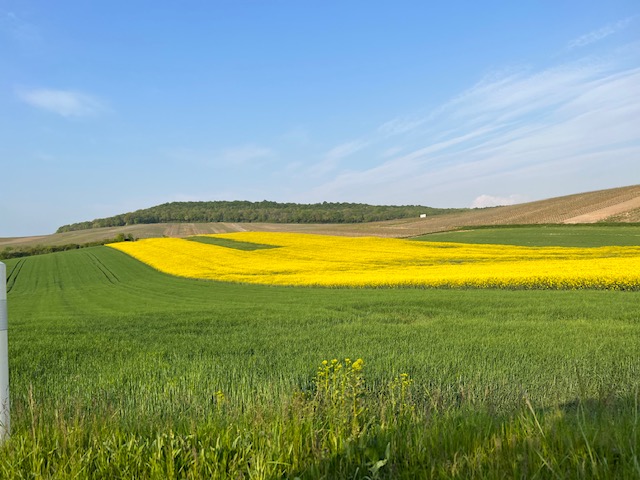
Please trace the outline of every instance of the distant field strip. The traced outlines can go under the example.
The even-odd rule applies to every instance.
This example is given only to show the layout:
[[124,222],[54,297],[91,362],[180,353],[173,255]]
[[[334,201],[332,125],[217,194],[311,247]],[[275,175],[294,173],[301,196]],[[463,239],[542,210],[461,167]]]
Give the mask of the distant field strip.
[[201,235],[184,238],[187,240],[198,242],[206,244],[215,245],[239,250],[252,251],[256,250],[278,248],[277,246],[271,245],[266,245],[247,242],[242,242],[235,240],[207,235]]
[[247,251],[179,239],[167,238],[117,243],[109,246],[122,251],[160,271],[177,276],[233,282],[278,285],[345,287],[454,287],[529,289],[605,289],[640,290],[640,246],[584,248],[560,247],[531,247],[428,242],[379,238],[352,238],[302,234],[244,232],[212,236],[239,242],[282,247]]

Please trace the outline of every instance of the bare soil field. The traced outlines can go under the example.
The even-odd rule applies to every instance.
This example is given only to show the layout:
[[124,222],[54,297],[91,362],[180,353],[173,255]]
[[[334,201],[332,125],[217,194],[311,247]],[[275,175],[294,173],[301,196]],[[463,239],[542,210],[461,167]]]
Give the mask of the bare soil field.
[[593,211],[565,220],[562,222],[566,224],[591,223],[609,219],[615,215],[624,214],[636,210],[636,211],[640,210],[640,195],[627,201],[606,206],[606,207]]
[[145,224],[93,229],[41,236],[18,238],[0,238],[0,248],[42,245],[62,245],[72,243],[82,244],[112,238],[121,233],[139,238],[162,237],[185,237],[200,234],[212,234],[249,231],[276,231],[353,236],[411,237],[424,234],[451,230],[466,226],[496,225],[593,223],[601,221],[614,222],[640,222],[640,185],[630,186],[570,195],[515,205],[470,210],[465,212],[440,215],[424,218],[406,219],[357,224],[282,224],[260,223],[171,223]]

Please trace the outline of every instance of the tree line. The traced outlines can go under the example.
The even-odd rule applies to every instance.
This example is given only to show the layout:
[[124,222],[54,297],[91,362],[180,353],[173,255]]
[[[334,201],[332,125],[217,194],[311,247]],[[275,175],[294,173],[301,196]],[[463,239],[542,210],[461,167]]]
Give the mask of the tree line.
[[56,233],[104,227],[115,227],[139,224],[168,223],[236,222],[251,223],[259,222],[264,223],[359,223],[416,217],[426,213],[428,216],[459,211],[466,209],[441,209],[416,205],[402,206],[382,206],[353,203],[331,203],[327,202],[312,204],[282,203],[267,201],[256,202],[242,201],[210,201],[208,202],[172,202],[115,216],[61,226]]
[[0,252],[0,260],[4,260],[57,252],[104,245],[111,243],[116,243],[124,241],[133,241],[136,239],[130,234],[126,235],[121,233],[112,239],[107,239],[99,241],[83,243],[82,244],[72,243],[61,245],[38,245],[31,247],[15,247],[9,246]]

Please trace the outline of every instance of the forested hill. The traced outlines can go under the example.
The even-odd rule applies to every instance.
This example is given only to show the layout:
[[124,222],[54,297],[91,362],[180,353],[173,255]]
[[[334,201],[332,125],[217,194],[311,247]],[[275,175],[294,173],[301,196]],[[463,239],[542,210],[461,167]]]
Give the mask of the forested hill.
[[212,201],[210,202],[174,202],[111,217],[98,219],[63,226],[58,229],[57,233],[103,227],[113,227],[129,225],[177,222],[256,222],[279,223],[357,223],[417,217],[424,213],[430,216],[445,213],[457,212],[467,209],[440,209],[416,205],[406,206],[380,206],[352,203],[322,203],[312,204],[280,203],[268,201],[257,202],[241,201]]

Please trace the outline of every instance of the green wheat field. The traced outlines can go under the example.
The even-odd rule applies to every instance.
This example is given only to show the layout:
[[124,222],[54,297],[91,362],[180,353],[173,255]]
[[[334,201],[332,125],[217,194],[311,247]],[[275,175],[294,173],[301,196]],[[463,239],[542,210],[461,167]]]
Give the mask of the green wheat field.
[[[164,479],[169,478],[290,479],[461,478],[640,478],[640,297],[638,292],[594,291],[518,291],[455,289],[363,289],[295,288],[229,284],[177,278],[162,274],[112,248],[92,248],[7,260],[12,433],[0,448],[0,478]],[[638,243],[639,226],[575,229],[559,227],[547,236],[542,227],[510,231],[498,229],[451,233],[447,240],[500,243],[500,234],[513,244],[595,246]]]

